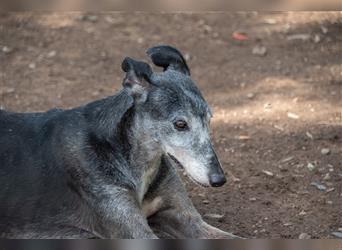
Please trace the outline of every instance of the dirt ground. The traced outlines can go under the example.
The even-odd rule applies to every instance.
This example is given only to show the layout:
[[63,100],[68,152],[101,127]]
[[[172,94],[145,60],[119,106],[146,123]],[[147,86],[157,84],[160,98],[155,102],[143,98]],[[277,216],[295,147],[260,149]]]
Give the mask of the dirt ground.
[[[342,40],[342,20],[340,13],[258,13],[188,13],[180,14],[116,13],[0,14],[0,104],[3,109],[22,112],[43,111],[54,107],[65,108],[75,107],[112,94],[121,88],[123,74],[120,67],[123,57],[130,56],[147,60],[144,50],[156,44],[170,44],[176,46],[186,55],[193,76],[213,110],[212,133],[214,144],[229,181],[224,187],[204,189],[196,186],[184,178],[194,204],[209,222],[223,229],[247,238],[298,238],[301,233],[307,233],[313,238],[334,238],[333,232],[342,231],[342,60],[341,52]],[[247,35],[248,40],[237,40],[232,37],[233,31]],[[209,214],[218,214],[219,219]]]

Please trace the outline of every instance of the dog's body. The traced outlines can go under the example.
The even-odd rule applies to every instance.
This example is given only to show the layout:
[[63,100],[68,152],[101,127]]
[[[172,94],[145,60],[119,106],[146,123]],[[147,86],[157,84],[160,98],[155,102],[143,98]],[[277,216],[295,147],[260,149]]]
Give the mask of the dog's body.
[[[0,237],[5,238],[155,238],[159,237],[176,238],[230,238],[234,236],[206,224],[193,206],[173,165],[188,163],[190,170],[185,168],[196,182],[207,185],[219,186],[224,183],[222,171],[212,150],[211,144],[198,149],[200,155],[209,155],[201,160],[215,165],[208,170],[198,163],[190,163],[177,158],[188,143],[206,144],[209,137],[203,133],[194,139],[193,135],[180,146],[177,131],[167,125],[165,116],[173,112],[175,103],[167,104],[166,96],[171,96],[175,88],[161,87],[162,82],[169,78],[180,80],[188,68],[171,68],[162,73],[152,73],[144,64],[127,58],[122,65],[127,74],[124,83],[125,88],[115,95],[75,109],[67,110],[52,110],[45,113],[20,114],[0,111]],[[188,93],[188,97],[202,99],[194,106],[203,117],[209,112],[197,88],[191,86],[181,90]],[[185,131],[184,121],[176,121],[177,130]],[[191,118],[191,126],[197,126],[195,118]],[[151,85],[145,87],[142,81],[148,81]],[[167,52],[173,48],[161,46]],[[195,153],[189,151],[184,159]],[[186,137],[186,132],[180,132],[182,137]],[[203,175],[205,170],[209,179]]]

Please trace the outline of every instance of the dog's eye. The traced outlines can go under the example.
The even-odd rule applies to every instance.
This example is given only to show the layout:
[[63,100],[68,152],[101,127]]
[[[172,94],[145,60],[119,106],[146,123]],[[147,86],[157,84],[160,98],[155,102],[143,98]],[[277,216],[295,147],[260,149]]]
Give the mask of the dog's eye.
[[175,128],[180,131],[183,131],[188,129],[188,125],[185,121],[181,120],[177,120],[174,124]]

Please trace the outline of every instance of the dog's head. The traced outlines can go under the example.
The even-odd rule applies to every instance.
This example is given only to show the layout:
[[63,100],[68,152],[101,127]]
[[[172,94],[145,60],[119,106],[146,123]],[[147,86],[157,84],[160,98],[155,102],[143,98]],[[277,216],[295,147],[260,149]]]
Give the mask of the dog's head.
[[172,47],[168,46],[157,46],[148,50],[147,54],[151,57],[154,64],[164,68],[164,72],[153,72],[148,64],[127,58],[123,61],[122,68],[127,74],[123,85],[134,99],[136,114],[142,117],[141,122],[141,127],[143,132],[159,144],[164,153],[174,165],[182,166],[192,180],[203,186],[209,186],[218,187],[223,185],[226,181],[223,171],[212,145],[209,133],[209,127],[212,114],[208,105],[198,89],[190,77],[190,71],[184,58],[179,51]]

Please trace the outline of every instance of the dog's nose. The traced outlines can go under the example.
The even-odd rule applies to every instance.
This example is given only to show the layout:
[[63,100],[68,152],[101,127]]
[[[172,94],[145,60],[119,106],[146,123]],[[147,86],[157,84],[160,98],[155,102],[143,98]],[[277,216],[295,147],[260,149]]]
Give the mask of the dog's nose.
[[213,174],[209,176],[211,177],[210,178],[209,181],[211,186],[214,187],[219,187],[225,184],[226,183],[226,179],[224,175],[220,174]]

